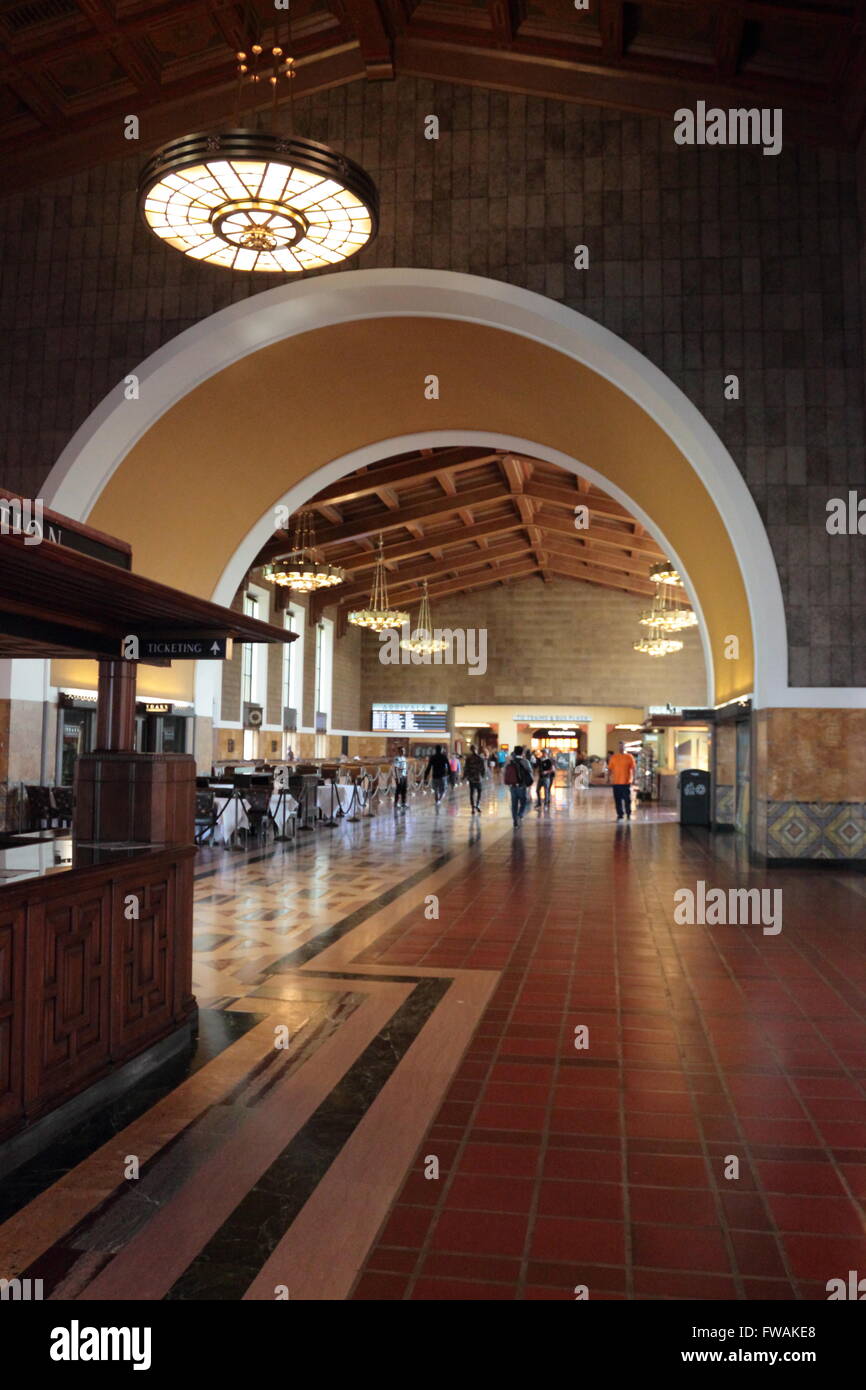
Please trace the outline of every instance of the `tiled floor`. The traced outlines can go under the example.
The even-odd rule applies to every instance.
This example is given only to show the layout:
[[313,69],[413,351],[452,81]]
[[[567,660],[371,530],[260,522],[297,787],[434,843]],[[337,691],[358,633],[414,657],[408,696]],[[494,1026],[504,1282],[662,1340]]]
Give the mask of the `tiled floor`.
[[[572,1299],[583,1285],[592,1299],[825,1299],[827,1280],[866,1270],[866,948],[862,879],[833,871],[752,871],[739,855],[737,839],[685,832],[664,812],[641,808],[632,824],[616,825],[607,793],[594,791],[512,828],[503,803],[489,798],[483,816],[470,819],[464,797],[313,833],[265,858],[214,851],[201,856],[197,889],[195,987],[208,1025],[196,1067],[113,1124],[44,1164],[44,1175],[8,1179],[0,1238],[0,1273],[41,1276],[55,1298],[273,1299],[284,1288],[293,1299]],[[756,926],[675,926],[672,894],[700,879],[715,887],[782,887],[783,931],[772,937]],[[141,1160],[137,1182],[123,1176],[129,1154]],[[237,1021],[220,1035],[208,1020]]]

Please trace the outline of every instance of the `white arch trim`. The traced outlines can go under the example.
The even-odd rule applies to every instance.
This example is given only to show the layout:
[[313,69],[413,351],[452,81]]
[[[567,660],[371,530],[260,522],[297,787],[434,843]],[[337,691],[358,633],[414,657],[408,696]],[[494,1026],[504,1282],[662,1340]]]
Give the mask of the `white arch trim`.
[[[399,269],[356,271],[284,285],[235,304],[198,323],[155,352],[138,367],[139,399],[126,401],[121,382],[88,417],[61,454],[43,489],[46,505],[85,521],[105,485],[134,445],[164,412],[206,379],[244,357],[285,338],[339,323],[392,316],[437,317],[467,321],[529,338],[588,366],[630,396],[669,436],[691,464],[713,498],[729,534],[743,574],[752,619],[755,648],[755,701],[756,705],[849,707],[866,703],[866,689],[789,688],[785,614],[779,578],[765,529],[743,478],[720,439],[676,385],[637,351],[599,324],[554,301],[498,281],[446,271]],[[321,471],[322,482],[359,463],[359,454],[351,466],[344,460]],[[216,596],[226,596],[221,579]]]

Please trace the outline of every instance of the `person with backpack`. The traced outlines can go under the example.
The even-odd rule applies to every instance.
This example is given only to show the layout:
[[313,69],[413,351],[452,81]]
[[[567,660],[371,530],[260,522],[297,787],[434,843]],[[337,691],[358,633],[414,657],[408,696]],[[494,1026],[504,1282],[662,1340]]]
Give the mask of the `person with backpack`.
[[463,773],[464,778],[469,784],[471,814],[480,813],[480,802],[482,782],[486,774],[485,759],[476,750],[475,745],[470,745],[469,752],[465,759]]
[[445,793],[445,787],[450,771],[450,762],[448,757],[444,752],[441,744],[436,744],[434,753],[429,757],[425,770],[423,779],[425,786],[431,776],[435,800],[435,804],[437,808]]
[[541,750],[537,759],[536,768],[538,775],[538,781],[536,797],[536,810],[540,811],[543,802],[548,812],[550,808],[551,789],[555,776],[555,765],[549,750]]
[[504,784],[510,789],[513,824],[516,829],[527,811],[527,796],[534,779],[532,769],[528,761],[523,755],[523,747],[519,745],[514,748],[511,758],[505,765]]

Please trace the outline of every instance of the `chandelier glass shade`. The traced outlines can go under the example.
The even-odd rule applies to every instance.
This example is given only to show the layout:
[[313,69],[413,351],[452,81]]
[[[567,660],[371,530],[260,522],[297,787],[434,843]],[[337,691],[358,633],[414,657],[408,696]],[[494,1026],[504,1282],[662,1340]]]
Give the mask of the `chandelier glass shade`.
[[293,549],[284,556],[278,557],[264,569],[264,576],[274,583],[297,592],[307,593],[343,583],[345,576],[344,570],[319,559],[315,541],[315,528],[312,513],[302,511],[296,519]]
[[348,623],[377,632],[401,627],[409,621],[409,613],[395,608],[389,604],[383,549],[383,542],[380,534],[369,605],[364,609],[352,611],[348,615]]
[[422,597],[418,617],[418,624],[410,636],[401,640],[400,645],[401,649],[422,654],[433,654],[446,650],[448,642],[440,638],[434,637],[429,601],[427,580],[424,580]]
[[633,644],[635,651],[654,657],[662,657],[681,650],[684,644],[680,639],[664,637],[661,629],[652,628],[648,637],[641,638]]
[[378,193],[371,179],[357,163],[317,142],[296,135],[284,136],[273,132],[233,129],[216,134],[200,133],[183,136],[159,148],[142,171],[139,186],[139,202],[144,221],[155,235],[194,260],[235,270],[277,273],[296,273],[339,264],[358,252],[375,237],[378,226]]
[[653,565],[650,570],[650,578],[655,581],[682,588],[683,582],[681,576],[674,566],[668,561],[661,561]]

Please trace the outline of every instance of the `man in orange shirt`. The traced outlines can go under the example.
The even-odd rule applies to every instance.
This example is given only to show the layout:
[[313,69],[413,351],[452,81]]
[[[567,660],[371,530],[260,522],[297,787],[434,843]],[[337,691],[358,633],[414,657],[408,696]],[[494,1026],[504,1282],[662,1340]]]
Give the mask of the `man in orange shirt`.
[[632,795],[631,790],[636,770],[635,758],[625,751],[625,744],[620,741],[618,752],[610,757],[608,763],[609,780],[612,786],[617,819],[621,820],[624,813],[627,819],[631,818]]

